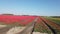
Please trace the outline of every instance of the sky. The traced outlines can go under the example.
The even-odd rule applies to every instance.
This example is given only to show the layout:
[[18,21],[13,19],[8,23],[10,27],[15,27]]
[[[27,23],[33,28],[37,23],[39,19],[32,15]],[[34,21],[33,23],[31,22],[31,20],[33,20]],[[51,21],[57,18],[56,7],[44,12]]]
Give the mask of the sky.
[[46,16],[60,16],[60,0],[0,0],[0,14],[9,14],[22,15],[33,15]]

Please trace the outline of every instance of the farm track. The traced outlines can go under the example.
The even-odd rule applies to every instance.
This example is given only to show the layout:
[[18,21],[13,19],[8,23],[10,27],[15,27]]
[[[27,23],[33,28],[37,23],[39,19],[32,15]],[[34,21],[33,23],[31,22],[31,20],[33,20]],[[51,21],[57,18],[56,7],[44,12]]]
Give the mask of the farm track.
[[[39,17],[35,19],[31,24],[27,25],[27,27],[22,31],[16,34],[32,34],[34,30],[36,23],[37,19],[38,19],[42,20],[40,21],[40,25],[41,25],[45,28],[52,31],[53,34],[56,34],[55,30],[52,28],[51,27],[51,26],[59,30],[60,30],[60,26],[59,26],[52,22],[42,17]],[[5,27],[1,29],[0,30],[0,34],[6,34],[7,31],[13,27]]]

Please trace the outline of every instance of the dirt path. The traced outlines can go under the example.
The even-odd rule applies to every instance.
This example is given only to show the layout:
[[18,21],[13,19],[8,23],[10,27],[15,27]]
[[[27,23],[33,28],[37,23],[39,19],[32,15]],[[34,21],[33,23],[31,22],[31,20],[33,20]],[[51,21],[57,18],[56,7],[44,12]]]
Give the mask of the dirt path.
[[13,27],[5,27],[0,29],[0,34],[6,34],[7,31]]
[[10,29],[5,33],[8,34],[15,34],[20,32],[26,28],[24,27],[14,27]]

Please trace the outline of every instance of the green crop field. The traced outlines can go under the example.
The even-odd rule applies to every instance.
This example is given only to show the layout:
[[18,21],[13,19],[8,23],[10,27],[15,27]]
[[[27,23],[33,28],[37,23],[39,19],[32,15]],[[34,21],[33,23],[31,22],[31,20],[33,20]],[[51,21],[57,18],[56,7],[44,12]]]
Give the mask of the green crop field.
[[53,18],[55,17],[44,17],[47,18],[49,20],[50,20],[55,23],[59,25],[60,25],[60,18],[55,18],[57,17]]

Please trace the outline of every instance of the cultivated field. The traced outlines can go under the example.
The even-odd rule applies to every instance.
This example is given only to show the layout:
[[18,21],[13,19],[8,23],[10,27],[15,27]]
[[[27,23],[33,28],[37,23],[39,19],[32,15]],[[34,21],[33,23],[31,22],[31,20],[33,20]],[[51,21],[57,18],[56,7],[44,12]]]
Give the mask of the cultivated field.
[[[55,18],[47,17],[49,18],[38,16],[25,16],[13,15],[0,15],[0,34],[33,34],[31,33],[36,34],[60,34],[60,25],[57,24],[60,24],[60,19],[59,18]],[[56,21],[55,22],[55,20],[56,20]]]

